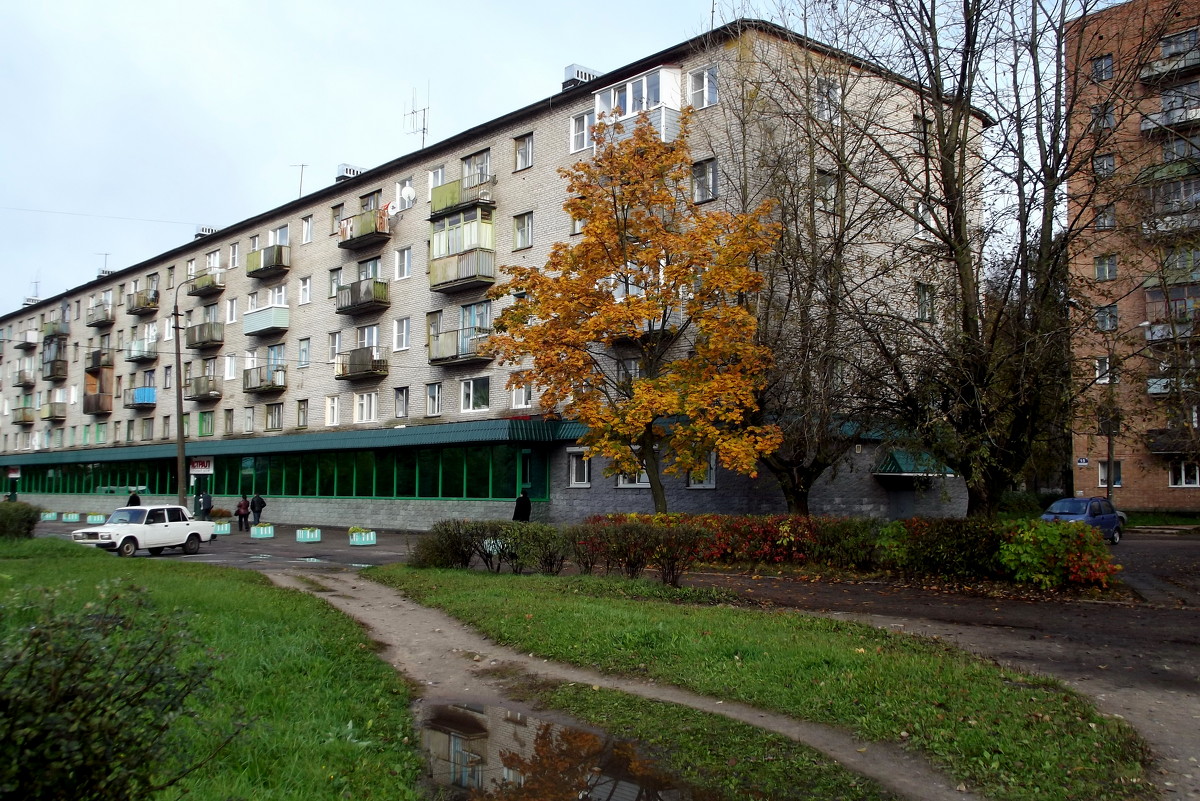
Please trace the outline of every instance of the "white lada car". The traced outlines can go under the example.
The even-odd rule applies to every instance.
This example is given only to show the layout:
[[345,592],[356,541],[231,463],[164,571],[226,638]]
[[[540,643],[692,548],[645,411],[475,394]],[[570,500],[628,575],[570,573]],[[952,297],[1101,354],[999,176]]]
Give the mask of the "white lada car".
[[146,549],[153,555],[161,554],[164,549],[177,547],[189,555],[197,553],[201,543],[211,541],[214,536],[214,522],[194,520],[184,507],[175,505],[151,505],[147,506],[123,507],[115,510],[103,524],[76,530],[72,533],[72,541],[112,551],[124,557],[132,556],[140,549]]

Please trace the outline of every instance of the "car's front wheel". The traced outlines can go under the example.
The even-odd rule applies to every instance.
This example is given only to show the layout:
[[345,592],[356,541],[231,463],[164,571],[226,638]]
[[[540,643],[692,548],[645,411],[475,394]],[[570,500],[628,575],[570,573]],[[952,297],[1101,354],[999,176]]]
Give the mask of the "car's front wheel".
[[198,534],[193,533],[190,534],[182,547],[183,552],[188,555],[193,555],[199,552],[200,546],[200,539]]
[[1118,525],[1113,531],[1110,540],[1111,544],[1116,545],[1121,541],[1122,535],[1122,528]]
[[128,537],[121,542],[117,549],[118,555],[122,557],[132,557],[136,552],[138,548],[137,542],[133,537]]

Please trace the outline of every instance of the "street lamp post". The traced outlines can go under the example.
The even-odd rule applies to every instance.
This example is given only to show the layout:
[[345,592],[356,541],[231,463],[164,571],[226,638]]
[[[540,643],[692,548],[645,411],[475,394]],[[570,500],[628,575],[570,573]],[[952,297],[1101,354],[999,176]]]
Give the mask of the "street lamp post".
[[183,412],[183,379],[181,345],[180,340],[184,333],[184,328],[180,325],[181,315],[178,298],[179,289],[193,280],[182,280],[175,286],[172,317],[172,326],[174,330],[174,353],[176,424],[175,436],[176,446],[177,504],[186,507],[187,477]]

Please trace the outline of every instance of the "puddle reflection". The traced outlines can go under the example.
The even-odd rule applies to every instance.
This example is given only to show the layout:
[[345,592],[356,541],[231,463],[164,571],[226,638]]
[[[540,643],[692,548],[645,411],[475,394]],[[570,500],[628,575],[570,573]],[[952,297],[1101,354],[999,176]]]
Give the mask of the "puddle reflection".
[[654,763],[638,753],[634,743],[575,728],[531,718],[522,713],[500,707],[468,705],[444,705],[431,708],[422,725],[422,741],[431,780],[450,789],[449,798],[473,801],[513,801],[520,799],[543,801],[713,801],[717,796],[699,792],[659,770]]

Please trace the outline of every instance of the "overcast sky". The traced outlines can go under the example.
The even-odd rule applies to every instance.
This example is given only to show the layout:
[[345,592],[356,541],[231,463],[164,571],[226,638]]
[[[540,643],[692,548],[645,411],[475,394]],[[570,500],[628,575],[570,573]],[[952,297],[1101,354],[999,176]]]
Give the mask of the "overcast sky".
[[330,185],[340,162],[370,168],[421,148],[408,112],[428,106],[428,145],[560,91],[564,68],[575,62],[603,73],[703,33],[712,23],[713,0],[607,0],[599,5],[530,0],[524,2],[380,0],[344,4],[309,0],[209,0],[203,4],[170,0],[58,0],[51,2],[4,3],[0,15],[0,82],[4,123],[0,127],[0,245],[1,313],[13,312],[27,294],[48,298],[95,277],[101,268],[122,269],[191,240],[198,224],[223,227],[298,197],[302,172],[305,193]]

